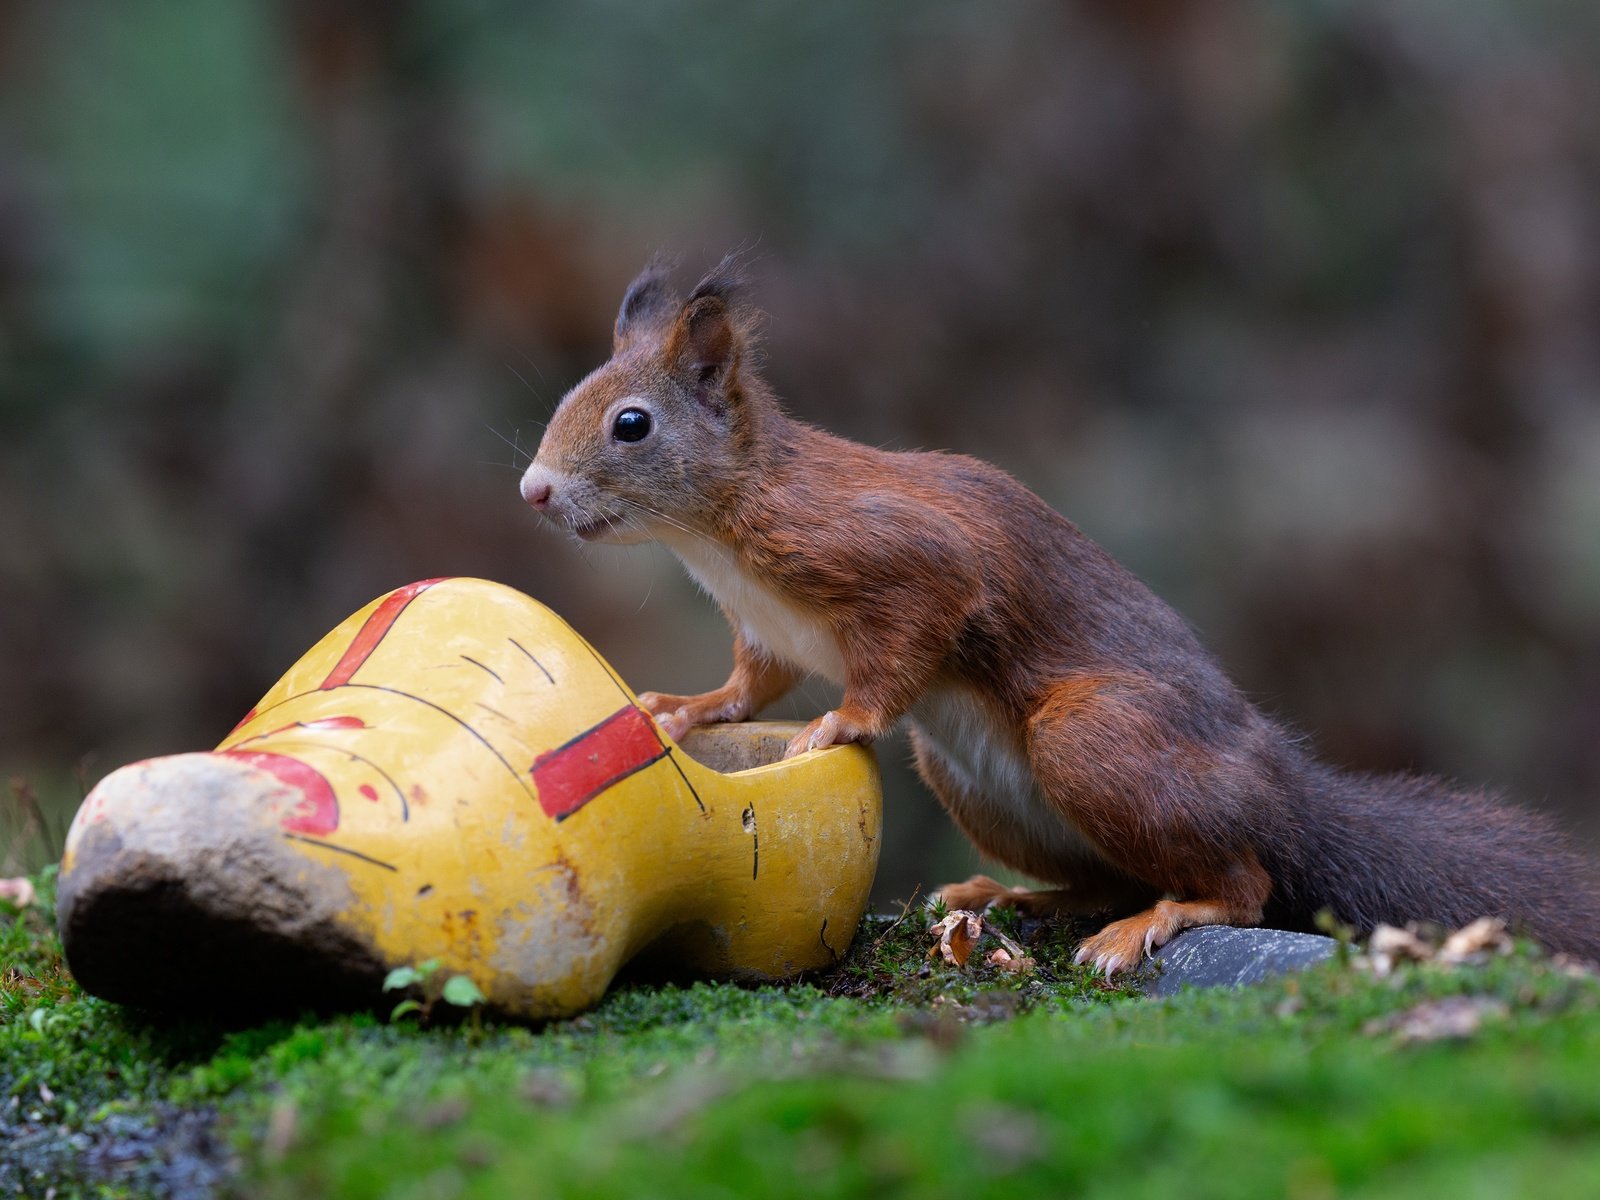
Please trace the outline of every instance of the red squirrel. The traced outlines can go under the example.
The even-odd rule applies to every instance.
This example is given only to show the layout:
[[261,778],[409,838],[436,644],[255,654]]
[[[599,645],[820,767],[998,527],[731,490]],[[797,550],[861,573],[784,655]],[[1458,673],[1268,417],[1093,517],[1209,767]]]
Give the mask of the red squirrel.
[[1600,896],[1582,860],[1543,818],[1426,777],[1350,775],[1323,764],[1243,697],[1182,618],[1088,537],[1000,468],[955,453],[882,451],[837,437],[788,416],[752,361],[758,322],[737,260],[730,256],[681,299],[665,262],[656,259],[628,287],[615,322],[612,357],[563,397],[520,484],[526,502],[584,542],[664,542],[723,610],[734,631],[734,669],[722,688],[697,696],[644,693],[639,700],[674,738],[698,724],[749,719],[811,672],[843,686],[840,706],[809,722],[787,754],[880,737],[908,716],[918,772],[966,836],[987,856],[1055,887],[1028,893],[979,876],[941,890],[953,908],[1009,902],[1037,912],[1133,912],[1085,940],[1077,957],[1109,975],[1132,966],[1184,928],[1213,923],[1309,928],[1323,909],[1358,931],[1420,919],[1456,926],[1485,914],[1506,918],[1549,947],[1600,960]]

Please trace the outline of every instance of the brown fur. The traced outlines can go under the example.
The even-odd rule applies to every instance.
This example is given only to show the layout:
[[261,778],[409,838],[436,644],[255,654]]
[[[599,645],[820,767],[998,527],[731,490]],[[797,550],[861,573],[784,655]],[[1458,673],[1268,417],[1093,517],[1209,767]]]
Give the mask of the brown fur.
[[[728,260],[679,302],[658,262],[633,283],[617,319],[614,357],[565,397],[523,482],[525,497],[590,541],[666,540],[722,604],[735,630],[735,669],[724,687],[698,697],[649,693],[641,698],[675,737],[694,724],[750,717],[808,670],[839,671],[844,700],[796,737],[790,752],[881,736],[911,712],[919,772],[979,850],[1062,889],[1039,897],[1039,907],[1154,904],[1087,941],[1083,953],[1109,972],[1129,965],[1187,925],[1216,921],[1307,926],[1322,908],[1365,931],[1379,921],[1463,921],[1488,912],[1518,922],[1551,946],[1600,957],[1600,903],[1584,864],[1536,817],[1428,780],[1344,776],[1316,762],[1243,698],[1179,617],[1076,528],[998,468],[957,454],[877,451],[789,418],[751,365],[756,317]],[[980,877],[946,891],[948,901],[1017,901],[1016,894]],[[628,444],[613,434],[617,412],[642,406],[652,418],[650,437]]]

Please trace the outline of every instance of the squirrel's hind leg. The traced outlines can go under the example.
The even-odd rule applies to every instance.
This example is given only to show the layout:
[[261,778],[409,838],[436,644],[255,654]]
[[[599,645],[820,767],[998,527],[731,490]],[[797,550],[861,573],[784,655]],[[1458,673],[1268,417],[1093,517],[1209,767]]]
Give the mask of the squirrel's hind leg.
[[999,806],[972,791],[952,773],[937,750],[919,730],[911,730],[916,767],[921,777],[960,829],[986,857],[1033,876],[1063,885],[1056,889],[1040,890],[1008,886],[982,874],[938,888],[933,894],[949,908],[980,912],[991,905],[1014,908],[1029,917],[1074,916],[1136,911],[1160,893],[1103,862],[1083,855],[1064,862],[1044,845],[996,836],[1004,826],[993,817]]
[[1075,869],[1073,886],[1057,889],[1031,889],[1019,886],[1008,886],[982,874],[973,875],[963,882],[947,884],[935,891],[934,896],[949,908],[980,912],[991,906],[1013,908],[1024,916],[1038,918],[1102,915],[1117,911],[1126,911],[1148,901],[1150,889],[1107,870],[1081,864]]
[[937,890],[934,895],[949,908],[980,912],[991,906],[1010,907],[1027,916],[1042,917],[1083,911],[1082,899],[1068,890],[1033,890],[1005,885],[986,875],[977,874],[960,883],[947,884]]
[[1076,961],[1091,962],[1108,976],[1131,967],[1182,929],[1204,924],[1258,925],[1273,885],[1246,838],[1248,818],[1239,796],[1239,767],[1227,765],[1170,705],[1159,683],[1136,675],[1074,676],[1059,682],[1030,720],[1028,754],[1041,792],[1113,867],[1136,877],[1167,898],[1133,916],[1113,922],[1083,943]]

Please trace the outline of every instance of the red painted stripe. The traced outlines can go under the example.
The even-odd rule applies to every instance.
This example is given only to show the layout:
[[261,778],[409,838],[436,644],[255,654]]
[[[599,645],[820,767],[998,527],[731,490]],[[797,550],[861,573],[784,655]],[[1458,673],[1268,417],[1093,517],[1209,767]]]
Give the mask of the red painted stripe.
[[448,577],[442,577],[413,583],[389,593],[364,623],[341,658],[327,677],[319,686],[319,690],[326,690],[346,684],[376,648],[405,608],[420,594]]
[[367,728],[366,722],[362,718],[351,715],[336,715],[295,723],[300,727],[308,730],[323,731],[361,729]]
[[282,825],[285,830],[324,836],[335,831],[339,824],[339,806],[332,787],[321,773],[298,759],[274,753],[233,749],[219,752],[270,774],[290,788],[301,793],[301,799],[294,812],[283,818]]
[[560,821],[609,787],[664,757],[667,752],[650,718],[637,706],[627,705],[562,746],[538,756],[530,770],[538,792],[540,805],[546,814]]
[[283,733],[299,729],[314,731],[334,731],[367,728],[365,721],[358,717],[346,715],[340,715],[306,721],[294,721],[242,740],[240,745],[264,740]]

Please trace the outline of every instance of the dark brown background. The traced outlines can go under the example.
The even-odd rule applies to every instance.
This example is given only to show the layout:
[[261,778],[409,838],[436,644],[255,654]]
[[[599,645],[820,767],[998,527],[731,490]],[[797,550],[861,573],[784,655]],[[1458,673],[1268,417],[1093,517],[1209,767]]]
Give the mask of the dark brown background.
[[[125,759],[210,744],[309,643],[377,592],[425,575],[484,574],[532,592],[568,616],[637,686],[689,689],[722,679],[728,634],[663,550],[579,550],[541,529],[515,493],[519,457],[564,389],[603,357],[619,290],[651,250],[673,247],[699,267],[737,244],[751,249],[770,326],[769,375],[797,413],[873,444],[961,449],[999,461],[1082,525],[1184,611],[1254,696],[1351,766],[1431,769],[1502,786],[1600,836],[1600,9],[1587,0],[1495,2],[856,4],[394,2],[0,0],[0,764],[62,813],[80,785]],[[903,744],[883,747],[893,791],[881,897],[966,870],[972,858],[901,769]]]

